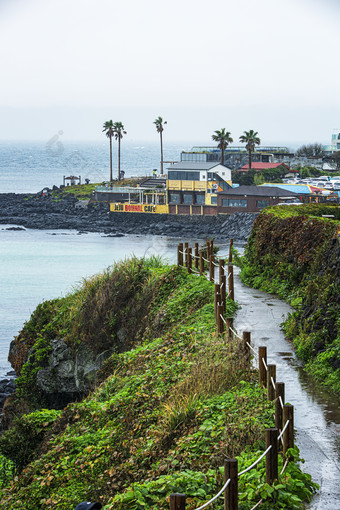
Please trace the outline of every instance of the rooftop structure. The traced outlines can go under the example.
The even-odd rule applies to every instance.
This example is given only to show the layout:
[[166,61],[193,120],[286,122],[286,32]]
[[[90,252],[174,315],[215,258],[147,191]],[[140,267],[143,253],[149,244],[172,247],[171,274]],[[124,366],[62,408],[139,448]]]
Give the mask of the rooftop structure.
[[[189,151],[181,151],[181,162],[221,162],[221,150],[216,147],[206,146],[195,146]],[[262,162],[280,162],[284,160],[287,160],[294,155],[290,154],[287,147],[271,146],[260,146],[255,148],[255,150],[252,154],[252,160]],[[248,153],[245,146],[228,146],[225,151],[224,156],[224,164],[231,169],[239,169],[248,161]]]
[[[251,167],[252,170],[256,170],[257,171],[273,169],[280,168],[285,169],[288,173],[291,169],[284,163],[278,163],[258,162],[252,162]],[[242,167],[238,170],[244,172],[249,170],[249,165],[247,164]],[[293,170],[293,172],[298,172],[297,170]]]

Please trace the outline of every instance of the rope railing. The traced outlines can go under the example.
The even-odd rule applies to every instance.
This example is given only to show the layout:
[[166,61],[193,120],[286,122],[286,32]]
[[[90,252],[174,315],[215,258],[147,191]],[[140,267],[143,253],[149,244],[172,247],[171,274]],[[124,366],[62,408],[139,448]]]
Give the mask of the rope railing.
[[278,439],[279,441],[282,437],[290,422],[290,420],[287,420],[281,432],[278,437]]
[[256,351],[249,342],[246,342],[247,346],[253,351],[256,356],[257,354],[257,352]]
[[274,391],[276,388],[276,387],[273,377],[269,378],[271,379],[271,383],[273,387]]
[[254,510],[260,506],[260,503],[261,505],[263,501],[264,501],[262,497],[261,500],[255,505],[250,509],[253,510]]
[[272,446],[271,444],[256,461],[247,468],[242,471],[243,472],[238,473],[239,478],[242,474],[244,474],[249,471],[258,464],[267,453],[271,450]]
[[220,491],[210,500],[201,506],[195,509],[196,510],[202,510],[211,504],[219,498],[223,493],[230,483],[231,481],[231,479],[229,478]]
[[[251,352],[258,358],[260,383],[267,391],[267,399],[275,402],[275,428],[266,430],[266,450],[249,466],[237,474],[237,461],[230,459],[225,461],[225,478],[229,477],[217,494],[208,501],[194,510],[202,510],[206,508],[218,499],[226,490],[230,486],[224,497],[233,498],[237,506],[237,478],[241,476],[257,466],[262,459],[266,456],[266,481],[270,486],[278,476],[277,456],[282,444],[282,452],[286,460],[280,474],[281,476],[289,463],[290,458],[287,454],[287,449],[294,447],[293,406],[284,404],[284,383],[276,383],[276,365],[267,364],[267,346],[258,347],[258,353],[251,344],[250,331],[244,331],[242,338],[233,327],[233,317],[223,317],[226,312],[226,297],[234,299],[234,282],[232,256],[230,251],[228,262],[226,258],[213,256],[213,242],[208,242],[206,248],[207,258],[203,257],[203,249],[199,251],[199,256],[192,253],[186,242],[184,251],[181,243],[178,248],[178,265],[187,267],[188,272],[196,276],[203,276],[215,284],[215,317],[218,335],[226,331],[226,340],[230,341],[232,335],[240,340],[240,348],[250,367],[251,359]],[[174,494],[170,497],[183,497],[179,505],[170,503],[170,508],[175,508],[179,510],[185,509],[185,494]],[[251,510],[255,510],[266,498],[262,498],[259,502],[254,505]],[[215,276],[215,267],[219,267],[219,275],[217,284]],[[209,264],[209,270],[205,272],[203,262]],[[235,472],[230,466],[234,461],[236,465]],[[195,243],[195,253],[198,254],[198,243]],[[185,263],[181,256],[185,254]],[[227,290],[227,278],[229,290]],[[234,502],[230,508],[234,508]],[[200,261],[193,264],[198,259]]]
[[231,327],[229,327],[230,331],[238,338],[241,340],[242,340],[242,337],[239,336],[235,330]]

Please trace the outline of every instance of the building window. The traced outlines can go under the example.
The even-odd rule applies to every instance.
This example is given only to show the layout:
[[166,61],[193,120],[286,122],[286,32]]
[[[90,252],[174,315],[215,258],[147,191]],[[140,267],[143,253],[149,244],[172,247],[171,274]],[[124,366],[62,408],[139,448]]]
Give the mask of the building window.
[[169,193],[169,203],[174,204],[179,204],[179,194],[177,193]]
[[199,205],[204,205],[205,203],[205,196],[203,195],[196,195],[195,199],[195,203]]
[[259,208],[263,208],[269,206],[269,200],[257,200],[256,202],[256,206]]
[[217,196],[213,196],[215,197],[211,197],[211,204],[213,205],[217,204]]
[[183,203],[186,204],[192,204],[192,195],[190,194],[191,195],[187,194],[184,194],[183,199]]
[[227,207],[247,207],[247,200],[239,199],[222,199],[222,206]]
[[199,181],[200,179],[200,172],[194,171],[181,171],[169,170],[168,173],[168,180],[186,180]]

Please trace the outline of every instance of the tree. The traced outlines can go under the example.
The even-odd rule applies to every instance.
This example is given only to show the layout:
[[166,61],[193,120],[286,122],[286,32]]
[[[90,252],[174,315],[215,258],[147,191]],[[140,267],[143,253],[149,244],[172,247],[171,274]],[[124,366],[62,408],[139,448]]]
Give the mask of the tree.
[[340,151],[335,151],[337,152],[334,152],[330,155],[325,158],[328,163],[329,161],[330,166],[335,170],[340,170]]
[[161,155],[161,165],[160,174],[163,175],[163,143],[162,134],[164,130],[164,129],[163,125],[167,124],[167,121],[163,121],[163,118],[159,116],[154,122],[157,131],[160,135]]
[[221,150],[221,163],[224,164],[224,154],[226,149],[229,144],[233,142],[233,140],[230,135],[232,133],[225,131],[225,127],[220,130],[216,130],[212,136],[212,140],[218,143],[217,147]]
[[298,156],[310,158],[315,157],[315,158],[319,157],[323,157],[324,153],[322,144],[316,143],[312,143],[314,144],[303,145],[297,150],[295,155]]
[[124,129],[124,125],[120,122],[115,122],[113,126],[114,135],[116,140],[118,140],[118,181],[120,181],[120,156],[121,142],[121,138],[122,140],[124,134],[128,134],[127,133]]
[[109,138],[110,142],[110,184],[113,180],[112,171],[112,138],[114,135],[114,125],[112,120],[104,122],[102,131],[105,132],[106,136]]
[[252,130],[248,131],[244,131],[244,134],[239,137],[240,142],[245,143],[246,143],[246,148],[248,152],[249,156],[249,170],[251,169],[252,153],[255,149],[255,146],[260,144],[261,142],[260,138],[258,136],[258,132],[253,131],[255,130]]

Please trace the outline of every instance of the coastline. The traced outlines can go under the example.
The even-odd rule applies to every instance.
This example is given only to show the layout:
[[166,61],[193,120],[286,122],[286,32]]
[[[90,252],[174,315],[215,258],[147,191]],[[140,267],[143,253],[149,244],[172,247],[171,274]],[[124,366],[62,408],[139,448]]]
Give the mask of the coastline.
[[131,213],[109,213],[109,204],[92,202],[87,200],[79,200],[71,195],[57,200],[50,197],[43,197],[41,193],[33,195],[29,194],[0,193],[0,224],[11,224],[33,229],[73,229],[82,232],[98,232],[113,236],[122,236],[126,234],[153,235],[160,235],[170,237],[186,236],[191,237],[209,238],[213,237],[222,240],[232,238],[238,241],[246,241],[250,234],[257,213],[236,213],[231,215],[215,216],[202,216],[162,215]]

